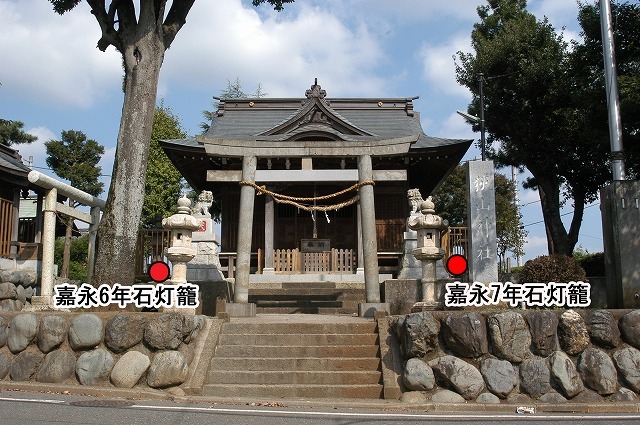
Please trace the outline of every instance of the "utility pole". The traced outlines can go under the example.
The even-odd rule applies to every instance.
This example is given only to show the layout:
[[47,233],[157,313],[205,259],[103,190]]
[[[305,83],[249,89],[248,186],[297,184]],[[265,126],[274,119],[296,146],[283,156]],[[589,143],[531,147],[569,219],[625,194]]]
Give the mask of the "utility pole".
[[608,110],[612,171],[614,181],[625,180],[625,167],[620,112],[614,44],[613,35],[613,29],[611,19],[611,6],[609,0],[600,0],[601,26],[603,44],[604,66]]

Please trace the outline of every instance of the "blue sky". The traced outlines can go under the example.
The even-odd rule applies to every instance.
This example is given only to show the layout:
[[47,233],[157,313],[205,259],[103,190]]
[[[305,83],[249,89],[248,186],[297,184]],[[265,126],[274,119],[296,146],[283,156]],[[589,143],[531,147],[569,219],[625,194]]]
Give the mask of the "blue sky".
[[[472,95],[455,81],[453,57],[457,51],[471,52],[470,35],[474,23],[478,21],[476,7],[487,2],[478,0],[429,1],[425,0],[298,0],[279,14],[267,7],[253,8],[248,0],[197,0],[186,23],[166,55],[160,80],[158,97],[177,114],[189,135],[198,134],[203,109],[211,109],[212,96],[220,93],[230,79],[239,78],[246,92],[252,93],[260,82],[263,91],[273,97],[301,97],[316,77],[329,97],[420,97],[415,103],[415,110],[421,112],[423,128],[428,135],[451,138],[480,138],[456,112],[457,108],[465,111]],[[101,163],[105,176],[111,172],[122,105],[121,80],[121,59],[113,47],[104,53],[95,48],[100,29],[84,3],[62,17],[54,13],[49,2],[42,0],[0,0],[0,50],[3,64],[0,69],[0,118],[24,121],[26,131],[38,136],[40,141],[19,148],[25,160],[31,155],[38,170],[46,172],[44,141],[59,137],[62,130],[78,129],[105,146],[106,153]],[[566,40],[579,38],[576,0],[530,0],[527,8],[541,19],[545,15],[556,28],[563,28]],[[519,185],[524,224],[529,232],[525,260],[546,253],[546,241],[538,194]],[[592,253],[603,249],[599,207],[595,205],[586,209],[578,244]],[[479,151],[473,147],[464,159],[479,157]],[[500,170],[510,176],[510,170]]]

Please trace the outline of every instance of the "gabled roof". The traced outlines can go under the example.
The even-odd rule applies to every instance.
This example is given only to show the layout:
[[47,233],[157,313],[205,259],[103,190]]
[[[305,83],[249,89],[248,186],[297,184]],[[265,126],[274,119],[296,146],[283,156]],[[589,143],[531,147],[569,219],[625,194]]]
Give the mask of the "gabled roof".
[[218,139],[263,142],[307,139],[312,140],[375,141],[396,139],[411,136],[418,137],[411,150],[471,142],[466,140],[434,138],[425,134],[420,123],[420,114],[413,111],[413,100],[417,98],[326,98],[326,93],[316,82],[305,94],[306,98],[264,98],[220,99],[218,112],[214,117],[210,128],[199,140],[206,143],[206,139]]
[[308,136],[312,134],[320,138],[323,134],[330,139],[351,139],[355,136],[371,137],[375,135],[364,130],[353,124],[343,117],[336,111],[330,107],[328,102],[324,101],[326,91],[321,89],[316,83],[310,90],[307,90],[306,95],[309,100],[304,102],[303,106],[290,116],[270,129],[258,135],[258,140],[266,140],[275,139],[280,140],[295,139],[299,136]]
[[[160,145],[192,187],[197,190],[216,190],[225,183],[206,182],[207,170],[221,170],[240,166],[238,161],[232,162],[230,158],[243,156],[249,153],[264,157],[284,158],[302,156],[301,152],[312,152],[309,157],[333,156],[336,162],[364,149],[372,156],[375,166],[407,169],[408,184],[421,189],[426,195],[457,165],[473,141],[426,136],[421,126],[419,113],[413,110],[413,98],[328,98],[316,81],[305,93],[305,98],[234,98],[220,99],[217,113],[213,118],[210,128],[205,134],[186,139],[160,141]],[[334,153],[323,153],[322,148],[332,148]],[[394,166],[388,161],[396,161]]]

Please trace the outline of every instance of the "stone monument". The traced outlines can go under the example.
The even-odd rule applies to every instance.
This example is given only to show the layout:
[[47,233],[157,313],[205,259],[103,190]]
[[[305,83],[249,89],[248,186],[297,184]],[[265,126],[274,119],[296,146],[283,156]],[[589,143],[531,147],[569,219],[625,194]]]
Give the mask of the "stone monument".
[[471,282],[489,283],[498,281],[497,243],[496,228],[494,174],[493,161],[468,161],[467,166],[467,187],[469,240],[467,257],[469,266],[469,276]]
[[[196,251],[192,246],[192,233],[201,227],[201,222],[190,214],[192,209],[190,209],[191,201],[184,196],[178,200],[178,212],[162,221],[163,228],[167,229],[171,231],[170,237],[171,243],[166,252],[167,258],[171,261],[172,269],[171,283],[175,285],[183,284],[187,284],[187,263],[193,259],[196,255]],[[162,311],[175,311],[184,314],[195,314],[195,309],[176,308],[166,308]]]
[[604,250],[607,296],[607,308],[632,308],[636,309],[640,307],[640,254],[638,236],[640,229],[640,181],[614,181],[600,190],[601,212],[603,224]]
[[216,235],[213,231],[213,225],[214,223],[209,210],[213,202],[213,196],[211,191],[202,191],[198,197],[198,201],[192,209],[192,215],[203,223],[193,234],[193,241],[196,251],[196,256],[189,264],[187,275],[188,281],[193,283],[204,282],[217,282],[226,281],[221,271],[221,266],[219,258],[219,242]]
[[410,215],[407,221],[407,225],[404,234],[404,250],[401,267],[398,277],[398,279],[420,279],[422,276],[422,265],[415,257],[413,253],[417,246],[417,232],[409,227],[409,221],[418,216],[421,215],[419,206],[424,201],[419,190],[420,189],[411,189],[407,191],[407,197],[409,204]]
[[414,257],[422,262],[422,276],[420,281],[422,288],[422,300],[413,305],[412,311],[418,311],[440,309],[443,307],[443,283],[438,283],[436,269],[436,262],[442,259],[445,253],[440,244],[440,232],[448,228],[448,222],[435,214],[435,206],[431,197],[424,201],[419,206],[421,214],[417,215],[412,215],[408,220],[408,224],[409,228],[416,231],[417,235],[417,245],[413,252]]

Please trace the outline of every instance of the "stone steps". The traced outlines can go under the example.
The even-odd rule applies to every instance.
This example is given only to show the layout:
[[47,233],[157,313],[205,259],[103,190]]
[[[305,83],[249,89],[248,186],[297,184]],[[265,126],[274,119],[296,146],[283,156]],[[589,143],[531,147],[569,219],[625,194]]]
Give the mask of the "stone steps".
[[252,370],[263,371],[280,371],[284,370],[301,371],[312,371],[317,370],[324,371],[328,370],[339,371],[362,371],[375,370],[379,367],[380,359],[376,357],[351,359],[353,358],[317,358],[312,357],[304,358],[285,357],[277,358],[243,358],[213,357],[210,370],[237,370],[248,371]]
[[[225,345],[254,345],[258,346],[273,345],[289,346],[296,345],[300,340],[299,334],[292,334],[226,334],[220,335],[218,344]],[[365,334],[361,333],[329,334],[314,333],[305,334],[305,341],[313,346],[326,345],[331,345],[335,346],[346,345],[376,345],[378,341],[377,335],[372,333]]]
[[379,383],[379,372],[375,371],[332,371],[330,374],[325,371],[293,371],[289,370],[279,371],[270,371],[216,370],[210,372],[208,376],[210,382],[215,382],[219,384],[236,385],[250,384],[259,385],[303,385],[340,385],[346,382],[352,385],[367,385]]
[[327,315],[346,315],[350,316],[357,315],[358,308],[356,303],[354,306],[346,306],[338,308],[334,307],[321,307],[313,306],[303,307],[297,306],[261,307],[256,307],[256,312],[259,314],[304,314]]
[[269,335],[286,333],[291,334],[343,334],[366,333],[376,333],[377,324],[371,320],[362,320],[343,322],[338,326],[334,323],[304,322],[296,322],[294,318],[286,322],[286,326],[283,327],[283,323],[272,323],[274,322],[258,323],[259,317],[255,322],[243,321],[227,323],[224,326],[224,334],[269,334]]
[[223,325],[214,356],[211,361],[202,395],[222,397],[250,397],[266,399],[307,397],[312,398],[380,398],[383,391],[379,342],[375,321],[350,317],[333,317],[322,320],[305,315],[276,316],[272,315],[259,315],[253,319],[235,319]]
[[[330,345],[293,345],[289,346],[269,345],[256,346],[250,345],[219,345],[215,354],[224,357],[251,357],[255,358],[270,357],[281,357],[286,356],[303,358],[306,357],[345,357],[352,358],[373,357],[378,356],[379,349],[376,345],[368,346]],[[304,335],[299,335],[300,340],[299,344],[304,344]]]
[[272,385],[238,384],[231,385],[227,384],[209,384],[205,386],[203,394],[209,396],[240,398],[246,397],[257,398],[261,398],[264,400],[271,400],[275,398],[346,398],[369,399],[378,399],[382,397],[382,385],[353,385],[349,384],[345,385]]
[[253,283],[249,289],[249,302],[256,304],[257,313],[284,314],[288,313],[325,314],[358,314],[358,304],[365,301],[365,295],[364,284],[352,283],[346,285],[333,282],[282,282],[263,286]]

